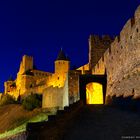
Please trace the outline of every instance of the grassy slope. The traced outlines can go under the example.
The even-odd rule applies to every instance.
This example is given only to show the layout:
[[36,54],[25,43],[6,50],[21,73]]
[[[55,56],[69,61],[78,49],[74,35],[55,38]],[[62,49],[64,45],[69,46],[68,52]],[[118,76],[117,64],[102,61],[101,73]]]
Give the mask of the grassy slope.
[[12,105],[8,105],[1,107],[0,108],[0,133],[2,133],[13,128],[14,127],[19,125],[30,119],[32,117],[36,115],[40,112],[42,111],[40,109],[32,111],[28,111],[24,110],[22,106],[13,104]]
[[48,116],[46,113],[42,113],[42,110],[40,109],[36,109],[32,111],[30,111],[24,110],[22,106],[21,105],[17,105],[13,104],[12,105],[8,105],[1,107],[0,108],[0,139],[8,136],[8,137],[12,135],[14,135],[21,132],[25,131],[26,126],[27,122],[36,122],[40,121],[47,120]]

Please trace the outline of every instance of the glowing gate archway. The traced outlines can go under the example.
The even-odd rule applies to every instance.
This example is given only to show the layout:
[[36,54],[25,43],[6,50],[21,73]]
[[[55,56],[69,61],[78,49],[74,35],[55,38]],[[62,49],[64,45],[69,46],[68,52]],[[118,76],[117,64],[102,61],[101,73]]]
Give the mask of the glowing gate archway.
[[94,75],[90,74],[80,75],[79,78],[79,88],[80,96],[80,100],[82,100],[84,104],[87,104],[86,90],[86,86],[90,83],[97,83],[101,85],[102,85],[103,100],[103,104],[105,104],[106,93],[107,81],[107,77],[106,73],[103,75]]
[[86,103],[89,104],[103,104],[103,86],[102,85],[98,83],[93,82],[86,85]]

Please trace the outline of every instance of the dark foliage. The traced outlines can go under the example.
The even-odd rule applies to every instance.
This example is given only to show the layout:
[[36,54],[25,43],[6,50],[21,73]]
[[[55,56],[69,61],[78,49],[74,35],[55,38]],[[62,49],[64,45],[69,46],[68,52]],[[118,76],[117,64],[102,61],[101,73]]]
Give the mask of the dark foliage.
[[36,108],[41,107],[42,103],[42,95],[36,94],[32,94],[23,99],[22,103],[23,107],[27,110],[32,110]]
[[16,101],[14,97],[8,94],[4,94],[6,95],[3,95],[1,100],[0,101],[0,106],[7,105],[8,104],[12,104],[16,103]]

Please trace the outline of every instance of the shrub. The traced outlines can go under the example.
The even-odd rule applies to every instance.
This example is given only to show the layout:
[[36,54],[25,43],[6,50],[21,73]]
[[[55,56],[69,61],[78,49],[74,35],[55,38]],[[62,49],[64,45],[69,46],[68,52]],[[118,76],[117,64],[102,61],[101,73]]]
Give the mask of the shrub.
[[42,95],[36,94],[32,94],[23,99],[22,104],[24,108],[24,109],[28,110],[32,110],[36,108],[41,107],[42,103]]
[[8,94],[4,94],[6,95],[2,95],[2,97],[0,101],[0,106],[7,105],[8,104],[12,104],[16,103],[16,101],[14,97]]

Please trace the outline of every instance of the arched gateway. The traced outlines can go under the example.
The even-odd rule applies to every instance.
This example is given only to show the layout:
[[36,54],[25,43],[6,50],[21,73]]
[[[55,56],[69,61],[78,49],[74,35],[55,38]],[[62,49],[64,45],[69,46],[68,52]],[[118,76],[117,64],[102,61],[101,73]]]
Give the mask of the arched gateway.
[[[107,76],[105,75],[96,75],[87,74],[83,75],[80,75],[79,81],[80,93],[80,99],[83,100],[84,103],[87,104],[105,104],[106,91],[107,83]],[[90,90],[86,88],[89,86],[94,86],[90,88],[92,88],[92,90],[93,91],[90,92],[86,90]],[[94,92],[93,93],[92,99],[89,99],[91,92]],[[99,93],[96,93],[97,91],[98,90]],[[99,96],[98,96],[99,94],[103,94]],[[99,97],[100,98],[100,102],[99,99]],[[95,101],[97,101],[98,99],[98,102]],[[96,96],[97,94],[97,98]],[[89,96],[88,98],[87,96],[88,96]]]

